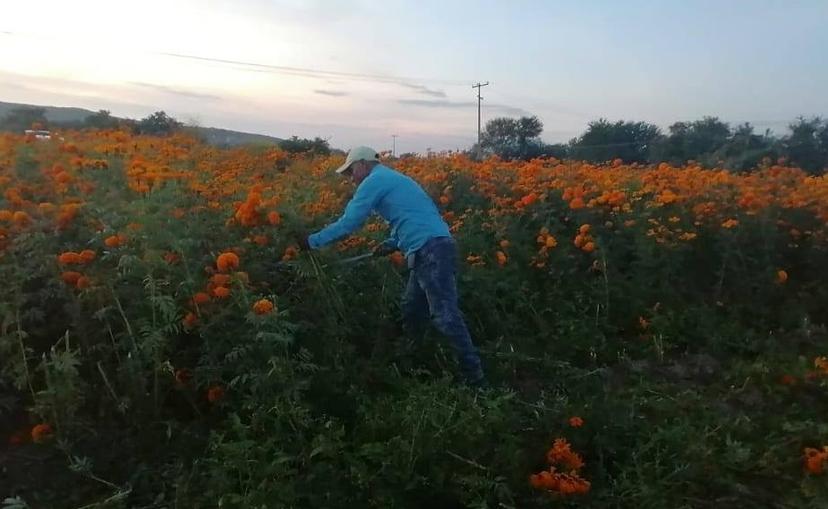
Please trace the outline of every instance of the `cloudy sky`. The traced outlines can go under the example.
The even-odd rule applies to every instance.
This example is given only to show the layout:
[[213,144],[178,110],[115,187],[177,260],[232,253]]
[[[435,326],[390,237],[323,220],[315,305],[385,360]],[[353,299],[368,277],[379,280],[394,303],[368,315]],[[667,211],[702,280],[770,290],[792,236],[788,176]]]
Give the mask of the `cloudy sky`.
[[107,109],[120,116],[141,117],[162,108],[183,121],[279,136],[323,136],[342,149],[361,143],[390,149],[392,134],[397,134],[397,152],[465,148],[476,139],[477,103],[472,83],[490,81],[483,91],[483,118],[537,114],[545,124],[544,138],[550,142],[567,141],[597,117],[649,121],[665,127],[674,121],[716,115],[735,124],[747,121],[782,134],[793,117],[828,115],[828,0],[642,1],[414,0],[144,0],[140,2],[85,0],[0,1],[0,101]]

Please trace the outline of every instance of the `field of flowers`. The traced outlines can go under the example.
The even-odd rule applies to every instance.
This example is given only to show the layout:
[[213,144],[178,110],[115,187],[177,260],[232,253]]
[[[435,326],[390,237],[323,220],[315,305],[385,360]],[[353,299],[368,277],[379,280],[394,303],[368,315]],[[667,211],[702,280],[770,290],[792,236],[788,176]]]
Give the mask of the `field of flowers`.
[[824,507],[828,496],[828,333],[828,181],[772,160],[744,175],[697,166],[636,166],[618,160],[602,165],[544,159],[525,162],[473,161],[461,155],[390,160],[386,163],[410,175],[430,192],[458,240],[463,262],[458,272],[461,304],[493,387],[478,392],[455,382],[452,353],[435,333],[413,348],[402,338],[397,321],[405,271],[400,253],[347,265],[337,261],[367,252],[387,234],[379,219],[332,248],[311,254],[299,251],[293,232],[320,227],[339,215],[353,188],[331,172],[342,159],[293,156],[271,147],[216,149],[182,133],[164,138],[91,130],[62,132],[50,141],[0,134],[0,275],[6,287],[0,300],[0,496],[7,507],[271,507],[495,508],[564,507]]

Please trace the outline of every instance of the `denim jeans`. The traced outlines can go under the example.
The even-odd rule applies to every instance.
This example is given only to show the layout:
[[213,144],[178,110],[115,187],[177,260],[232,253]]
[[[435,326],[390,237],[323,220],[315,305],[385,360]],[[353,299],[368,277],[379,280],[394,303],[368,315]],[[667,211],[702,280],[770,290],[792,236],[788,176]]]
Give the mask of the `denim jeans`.
[[454,240],[450,237],[436,237],[431,239],[414,254],[408,281],[402,300],[403,321],[407,333],[417,340],[423,337],[430,318],[436,329],[449,339],[458,361],[463,376],[467,382],[474,384],[482,382],[484,377],[478,352],[472,341],[462,313],[458,306],[458,296],[456,284],[456,274],[457,252]]

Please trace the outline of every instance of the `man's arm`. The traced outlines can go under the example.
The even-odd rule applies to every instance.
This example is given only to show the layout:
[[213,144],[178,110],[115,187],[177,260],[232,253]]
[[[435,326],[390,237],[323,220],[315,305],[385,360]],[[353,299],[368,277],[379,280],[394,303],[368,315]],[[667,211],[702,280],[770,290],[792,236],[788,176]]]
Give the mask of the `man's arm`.
[[317,249],[348,235],[362,226],[381,197],[381,188],[373,179],[366,179],[357,189],[355,194],[347,205],[343,214],[338,220],[318,232],[308,236],[308,244],[313,249]]

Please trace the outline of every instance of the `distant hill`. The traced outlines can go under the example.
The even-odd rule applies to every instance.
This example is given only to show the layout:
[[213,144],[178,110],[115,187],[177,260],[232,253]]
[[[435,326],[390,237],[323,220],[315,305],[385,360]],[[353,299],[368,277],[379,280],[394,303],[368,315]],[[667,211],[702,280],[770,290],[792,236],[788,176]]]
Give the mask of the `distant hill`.
[[13,109],[26,107],[33,108],[42,108],[46,110],[45,114],[48,121],[57,123],[78,122],[82,121],[87,117],[95,112],[81,108],[69,107],[42,106],[16,103],[0,102],[0,118],[4,117]]
[[[218,128],[206,127],[186,127],[187,130],[200,137],[210,144],[224,146],[232,146],[246,144],[258,144],[275,145],[283,141],[282,139],[266,135],[242,132]],[[58,124],[83,122],[89,116],[96,112],[87,109],[72,107],[62,107],[0,102],[0,120],[12,110],[18,108],[44,108],[47,121]]]

